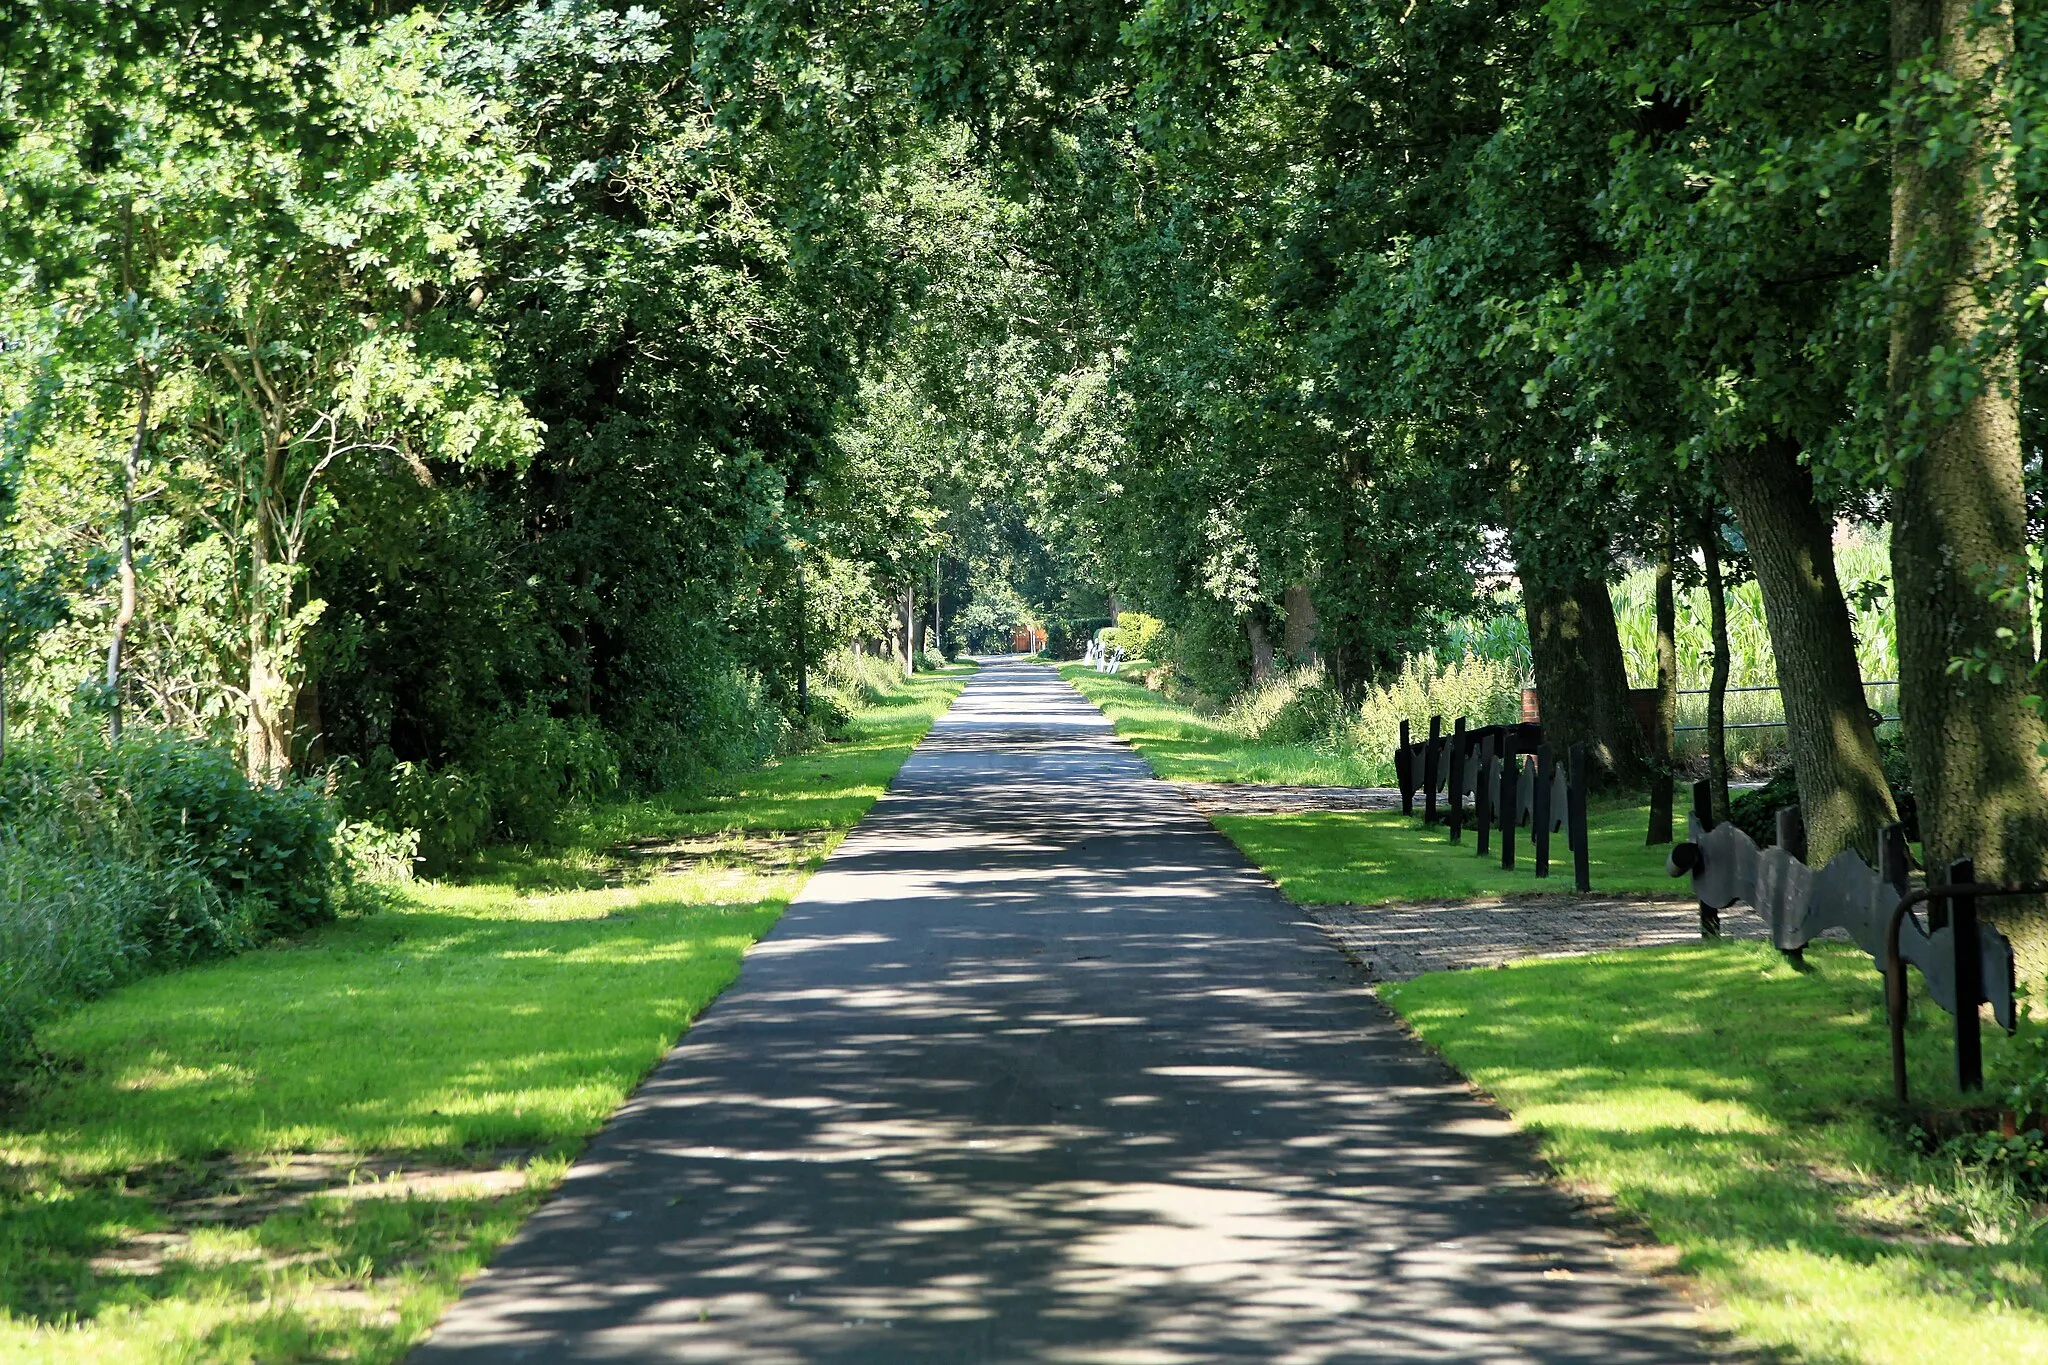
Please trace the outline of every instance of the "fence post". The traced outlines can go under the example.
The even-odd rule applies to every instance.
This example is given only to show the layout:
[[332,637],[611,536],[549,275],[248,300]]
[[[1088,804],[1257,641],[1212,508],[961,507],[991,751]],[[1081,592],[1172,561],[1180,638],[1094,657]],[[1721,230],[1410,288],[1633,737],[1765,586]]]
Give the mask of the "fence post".
[[[1693,813],[1703,832],[1713,827],[1712,813],[1711,782],[1706,779],[1693,783]],[[1701,935],[1703,939],[1721,937],[1721,930],[1719,910],[1700,902],[1697,907]]]
[[1496,737],[1491,735],[1479,743],[1474,788],[1474,819],[1476,830],[1476,843],[1475,856],[1485,857],[1490,850],[1492,766]]
[[1425,826],[1435,825],[1437,818],[1437,793],[1441,777],[1442,715],[1433,714],[1430,719],[1428,746],[1424,751],[1422,771],[1425,801]]
[[[1947,902],[1954,970],[1956,1075],[1959,1090],[1976,1091],[1983,1089],[1983,1078],[1979,1007],[1984,998],[1976,896],[1960,894]],[[1947,880],[1953,884],[1975,882],[1974,859],[1964,858],[1950,863]]]
[[[1781,807],[1775,814],[1777,844],[1796,860],[1804,862],[1806,851],[1805,833],[1800,808],[1796,806]],[[1806,965],[1802,947],[1781,950],[1787,961],[1795,967],[1802,968]]]
[[1539,744],[1536,757],[1537,773],[1532,805],[1532,835],[1536,878],[1548,878],[1550,839],[1553,818],[1551,803],[1555,765],[1553,751],[1548,743]]
[[1502,813],[1499,822],[1502,870],[1514,870],[1516,854],[1516,832],[1519,814],[1519,783],[1521,760],[1510,742],[1508,755],[1503,759],[1499,778],[1497,809]]
[[1575,890],[1582,893],[1590,891],[1590,858],[1588,845],[1585,761],[1585,745],[1581,742],[1572,744],[1569,756],[1567,787],[1567,820],[1569,841],[1573,849]]
[[1411,749],[1411,739],[1410,722],[1404,718],[1399,723],[1399,735],[1395,766],[1397,785],[1400,791],[1403,817],[1413,817],[1413,757]]
[[1451,803],[1450,820],[1450,842],[1455,844],[1460,841],[1464,818],[1462,780],[1468,743],[1466,717],[1460,716],[1455,720],[1450,749],[1450,771],[1448,783]]

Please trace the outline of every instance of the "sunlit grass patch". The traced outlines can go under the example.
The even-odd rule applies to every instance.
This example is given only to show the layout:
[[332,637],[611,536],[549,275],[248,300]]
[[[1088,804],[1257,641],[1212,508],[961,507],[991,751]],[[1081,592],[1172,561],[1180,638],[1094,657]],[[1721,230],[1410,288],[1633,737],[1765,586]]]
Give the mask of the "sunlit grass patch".
[[[48,1066],[14,1093],[0,1129],[0,1357],[80,1361],[393,1359],[423,1334],[461,1285],[559,1180],[573,1154],[725,984],[831,844],[860,817],[964,679],[965,671],[916,679],[884,705],[858,715],[849,742],[735,777],[709,791],[601,810],[562,848],[498,851],[463,881],[417,883],[388,910],[224,961],[140,981],[59,1019],[37,1035]],[[620,854],[624,841],[712,836],[712,849],[650,865]],[[785,842],[792,828],[816,834],[799,846]]]
[[[1316,812],[1274,815],[1217,815],[1213,821],[1296,902],[1374,904],[1519,892],[1570,892],[1574,886],[1572,856],[1561,831],[1552,836],[1548,877],[1535,877],[1533,843],[1527,827],[1516,830],[1517,867],[1511,872],[1500,867],[1498,830],[1485,857],[1476,854],[1476,833],[1468,827],[1459,844],[1450,844],[1445,826],[1425,828],[1419,820],[1391,812]],[[1589,881],[1596,892],[1682,894],[1687,884],[1665,874],[1669,845],[1645,846],[1647,810],[1634,805],[1589,811]]]
[[[1518,963],[1501,969],[1433,974],[1380,991],[1424,1037],[1532,1131],[1561,1177],[1604,1195],[1679,1252],[1679,1264],[1744,1343],[1792,1360],[1855,1362],[2048,1358],[2048,1222],[2005,1188],[1915,1154],[1887,1129],[1888,1057],[1879,979],[1867,955],[1845,945],[1814,944],[1804,975],[1763,945],[1733,942]],[[1914,1092],[1932,1104],[1954,1104],[1947,1016],[1917,1000],[1909,1040]],[[1986,1040],[1994,1067],[2003,1039]]]
[[1174,781],[1275,783],[1288,785],[1373,786],[1373,764],[1338,750],[1303,743],[1273,744],[1246,739],[1225,727],[1219,719],[1202,716],[1118,675],[1100,674],[1084,664],[1062,664],[1060,674],[1105,711],[1121,736],[1133,744],[1159,777]]

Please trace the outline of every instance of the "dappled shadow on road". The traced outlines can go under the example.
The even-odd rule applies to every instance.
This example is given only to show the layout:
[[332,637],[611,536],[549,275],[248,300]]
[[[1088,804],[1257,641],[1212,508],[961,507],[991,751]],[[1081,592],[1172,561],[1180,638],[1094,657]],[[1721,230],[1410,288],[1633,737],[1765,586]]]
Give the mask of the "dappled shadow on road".
[[997,666],[978,678],[721,999],[594,1144],[563,1189],[418,1354],[416,1360],[1018,1361],[1676,1361],[1702,1354],[1688,1315],[1664,1291],[1617,1268],[1601,1235],[1533,1177],[1525,1145],[1400,1032],[1333,951],[1175,794],[1111,737],[1101,716],[1043,670]]

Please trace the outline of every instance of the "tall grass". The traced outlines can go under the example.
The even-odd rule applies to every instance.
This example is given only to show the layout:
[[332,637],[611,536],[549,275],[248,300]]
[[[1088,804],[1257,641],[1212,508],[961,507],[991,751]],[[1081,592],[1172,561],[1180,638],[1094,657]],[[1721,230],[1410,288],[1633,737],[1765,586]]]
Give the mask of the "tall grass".
[[1392,759],[1403,719],[1426,726],[1429,715],[1464,716],[1472,726],[1506,723],[1519,717],[1522,670],[1508,659],[1469,656],[1443,663],[1431,654],[1410,659],[1394,681],[1371,690],[1356,706],[1346,706],[1329,682],[1321,663],[1303,665],[1243,693],[1221,716],[1222,727],[1247,739],[1269,744],[1302,744],[1346,756],[1360,767],[1364,783],[1389,786],[1395,779]]

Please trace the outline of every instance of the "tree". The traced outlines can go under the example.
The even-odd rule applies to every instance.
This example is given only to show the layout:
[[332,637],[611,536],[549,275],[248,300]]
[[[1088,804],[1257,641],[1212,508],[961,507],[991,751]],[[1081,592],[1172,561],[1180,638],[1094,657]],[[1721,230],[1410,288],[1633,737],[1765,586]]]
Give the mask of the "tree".
[[[2008,96],[2014,52],[2013,9],[2005,0],[1892,0],[1893,61],[1888,456],[1896,471],[1893,544],[1904,722],[1929,867],[1968,855],[1986,880],[2033,880],[2048,870],[2048,727],[2026,693],[2033,656],[2026,559],[2027,523],[2011,293],[2016,283],[2015,191]],[[2002,909],[2033,971],[2048,965],[2048,917],[2037,907]]]

